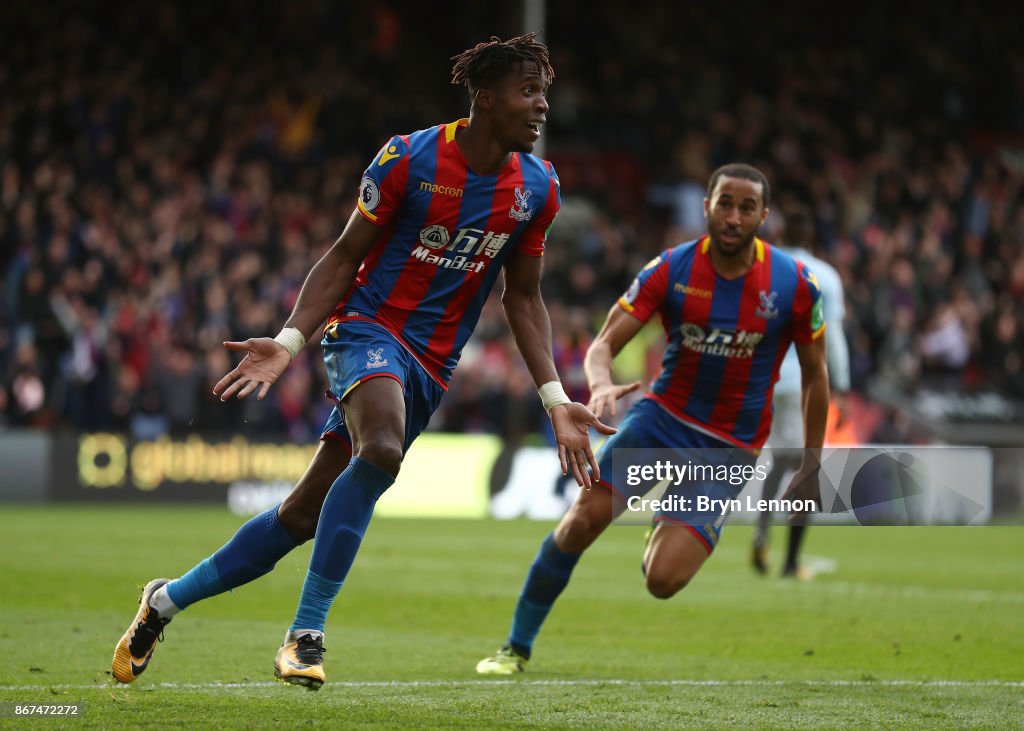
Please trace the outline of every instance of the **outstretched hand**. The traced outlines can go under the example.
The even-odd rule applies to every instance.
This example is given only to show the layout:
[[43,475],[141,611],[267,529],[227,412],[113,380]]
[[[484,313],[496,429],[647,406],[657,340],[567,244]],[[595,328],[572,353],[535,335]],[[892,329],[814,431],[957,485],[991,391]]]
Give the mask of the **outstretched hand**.
[[[600,470],[590,444],[589,429],[592,427],[602,434],[610,435],[616,433],[616,429],[601,422],[597,416],[589,408],[577,402],[552,407],[550,415],[557,444],[562,474],[568,474],[570,469],[578,485],[590,489],[595,481],[600,480]],[[586,468],[588,463],[592,471],[592,477]]]
[[587,406],[599,417],[616,415],[616,401],[626,395],[640,388],[642,384],[639,380],[626,385],[610,384],[593,389],[590,400]]
[[224,342],[224,347],[228,350],[247,353],[243,360],[214,386],[213,393],[225,401],[233,396],[244,398],[258,388],[257,399],[263,399],[271,386],[287,368],[291,361],[291,357],[286,349],[271,337],[249,338],[243,342],[229,341]]

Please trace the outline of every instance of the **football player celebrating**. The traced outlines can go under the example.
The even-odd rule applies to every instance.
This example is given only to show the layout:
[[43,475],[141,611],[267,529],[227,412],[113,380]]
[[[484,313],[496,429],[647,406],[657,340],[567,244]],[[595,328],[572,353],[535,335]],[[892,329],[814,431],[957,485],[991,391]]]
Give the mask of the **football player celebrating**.
[[323,684],[323,636],[327,614],[354,560],[377,500],[395,480],[404,456],[437,407],[491,288],[504,271],[503,306],[513,335],[552,422],[563,473],[571,472],[582,487],[601,474],[590,446],[588,429],[614,434],[588,408],[565,397],[552,357],[550,321],[540,293],[541,264],[547,235],[560,204],[559,182],[551,163],[530,155],[548,114],[547,90],[554,76],[546,47],[531,34],[504,41],[494,38],[455,56],[451,82],[467,87],[471,103],[469,118],[390,138],[366,169],[355,210],[339,239],[309,273],[293,311],[279,335],[224,344],[246,357],[213,388],[221,399],[264,396],[312,334],[327,320],[322,347],[335,405],[312,463],[284,503],[247,522],[227,544],[176,580],[156,579],[145,586],[137,615],[115,649],[112,672],[118,681],[130,682],[145,670],[166,624],[180,611],[200,600],[240,586],[270,571],[278,560],[302,542],[314,538],[311,559],[294,618],[274,661],[276,678],[315,689]]

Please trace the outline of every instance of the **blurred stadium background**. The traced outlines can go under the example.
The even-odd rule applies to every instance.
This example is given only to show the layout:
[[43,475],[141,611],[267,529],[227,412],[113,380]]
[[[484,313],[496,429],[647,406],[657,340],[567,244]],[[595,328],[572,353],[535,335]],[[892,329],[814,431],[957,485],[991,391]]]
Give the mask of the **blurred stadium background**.
[[[449,56],[492,32],[509,36],[523,27],[519,5],[456,4],[449,13],[410,3],[381,3],[359,10],[342,3],[164,5],[158,10],[127,4],[30,3],[5,3],[0,80],[0,417],[11,454],[50,453],[30,445],[99,431],[141,441],[241,436],[251,441],[310,445],[330,408],[319,350],[310,346],[265,402],[219,404],[208,392],[230,363],[219,342],[276,331],[290,310],[305,274],[343,227],[362,168],[389,135],[457,117],[466,111],[465,92],[448,84]],[[797,208],[813,215],[819,247],[844,278],[854,391],[848,412],[859,442],[1021,445],[1024,425],[1024,58],[1013,42],[1013,24],[977,8],[938,14],[920,2],[893,18],[879,10],[746,8],[743,13],[654,2],[625,18],[615,3],[551,2],[544,25],[557,71],[545,149],[560,173],[565,201],[546,260],[545,286],[561,373],[574,398],[587,399],[581,359],[606,310],[640,267],[662,248],[702,233],[701,198],[710,170],[728,160],[747,160],[767,171],[776,195],[765,238],[778,240],[784,215]],[[468,349],[431,431],[495,435],[508,447],[543,439],[548,424],[493,298]],[[622,379],[651,378],[659,362],[660,338],[655,328],[617,362]],[[1002,513],[1020,507],[1019,463],[1008,450],[996,466],[994,505]],[[121,484],[120,475],[101,471],[100,483]]]
[[[342,230],[363,168],[388,136],[465,116],[465,92],[448,84],[450,56],[494,33],[504,37],[522,32],[524,8],[516,3],[243,3],[140,3],[7,0],[0,9],[0,495],[7,526],[75,514],[52,503],[134,502],[133,522],[155,516],[153,505],[208,503],[199,513],[216,528],[180,561],[197,560],[228,536],[234,519],[209,517],[227,503],[241,513],[278,498],[303,470],[330,406],[318,347],[308,347],[265,401],[218,403],[209,390],[231,364],[220,342],[276,332],[292,307],[306,272]],[[608,308],[639,268],[660,250],[703,232],[701,202],[711,169],[733,159],[756,164],[773,184],[774,206],[763,238],[777,242],[787,212],[810,213],[821,252],[844,281],[853,384],[847,415],[857,443],[972,445],[990,448],[992,521],[1019,524],[1024,492],[1024,77],[1020,9],[997,15],[980,5],[956,3],[950,12],[917,0],[899,6],[752,3],[741,8],[694,3],[550,0],[542,22],[556,72],[544,145],[561,178],[564,204],[547,249],[544,286],[562,379],[573,398],[587,400],[581,358]],[[543,413],[494,297],[489,304],[429,432],[411,453],[405,480],[382,502],[381,515],[554,518],[566,506]],[[660,361],[660,333],[653,327],[616,364],[621,379],[651,379]],[[1016,570],[983,587],[964,569],[964,589],[1007,589],[997,603],[1022,601],[1019,532],[998,544],[1017,552]],[[124,587],[149,579],[135,564],[117,574],[117,544],[90,553]],[[543,526],[504,559],[513,596]],[[4,529],[4,584],[30,570],[18,564],[14,530]],[[120,595],[108,611],[113,646],[127,598]],[[506,601],[487,618],[498,641],[510,606]],[[128,513],[112,507],[84,514],[114,525]],[[479,530],[444,522],[445,536]],[[737,529],[732,550],[737,561],[747,535]],[[946,541],[927,541],[941,564]],[[829,538],[812,535],[810,550],[823,550]]]

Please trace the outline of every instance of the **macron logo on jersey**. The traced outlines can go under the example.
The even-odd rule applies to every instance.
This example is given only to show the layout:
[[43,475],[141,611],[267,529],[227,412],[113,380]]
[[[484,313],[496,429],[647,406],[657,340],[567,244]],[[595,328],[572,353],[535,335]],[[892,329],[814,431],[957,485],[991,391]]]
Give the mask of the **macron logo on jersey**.
[[462,198],[465,191],[461,188],[433,184],[427,181],[421,181],[419,186],[420,190],[432,193],[436,193],[452,197]]
[[397,146],[392,144],[381,152],[377,165],[381,167],[390,161],[400,156]]
[[697,297],[703,299],[712,299],[713,293],[709,290],[676,283],[672,289],[677,292],[690,296]]

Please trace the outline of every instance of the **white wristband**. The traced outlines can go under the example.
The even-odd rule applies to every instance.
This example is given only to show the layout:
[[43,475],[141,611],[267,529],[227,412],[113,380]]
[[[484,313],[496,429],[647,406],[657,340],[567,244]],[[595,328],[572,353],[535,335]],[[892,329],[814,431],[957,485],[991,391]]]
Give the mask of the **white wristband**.
[[552,408],[559,405],[572,403],[559,381],[552,381],[542,385],[538,390],[543,405],[546,411],[550,412]]
[[285,327],[273,340],[284,347],[288,352],[292,361],[298,353],[306,344],[306,339],[298,329],[293,327]]

